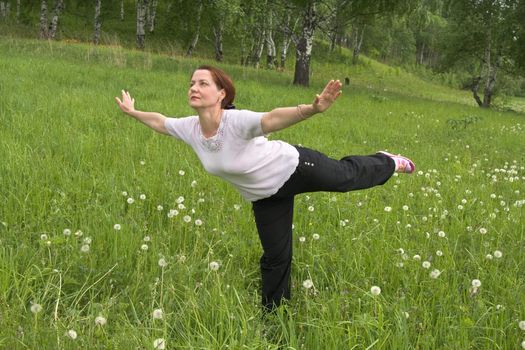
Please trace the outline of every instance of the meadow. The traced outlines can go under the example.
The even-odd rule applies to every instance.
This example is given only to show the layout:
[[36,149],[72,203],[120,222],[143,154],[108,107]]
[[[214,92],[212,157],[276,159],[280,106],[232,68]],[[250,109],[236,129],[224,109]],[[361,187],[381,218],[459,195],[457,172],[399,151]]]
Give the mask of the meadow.
[[[348,193],[312,193],[296,197],[292,301],[270,316],[261,315],[259,258],[262,252],[249,204],[231,186],[205,173],[191,149],[173,138],[157,134],[120,112],[113,99],[123,88],[130,91],[139,110],[157,111],[171,117],[192,115],[185,98],[191,71],[204,60],[129,51],[118,46],[106,47],[15,39],[3,36],[0,41],[0,348],[13,349],[512,349],[525,348],[525,187],[525,115],[517,112],[478,109],[468,93],[434,85],[371,60],[355,66],[334,62],[314,62],[311,88],[291,86],[293,71],[275,72],[222,64],[237,84],[236,107],[260,111],[310,102],[327,80],[351,78],[335,105],[326,113],[269,137],[320,150],[335,158],[384,150],[405,154],[416,162],[416,173],[394,177],[382,187]],[[523,99],[512,103],[523,106]]]

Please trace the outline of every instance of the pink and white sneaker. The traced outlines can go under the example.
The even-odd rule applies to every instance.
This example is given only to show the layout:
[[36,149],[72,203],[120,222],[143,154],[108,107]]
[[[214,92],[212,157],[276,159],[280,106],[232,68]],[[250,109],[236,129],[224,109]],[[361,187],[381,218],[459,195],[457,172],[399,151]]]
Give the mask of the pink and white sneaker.
[[415,170],[415,164],[409,159],[400,155],[396,155],[389,153],[385,151],[380,151],[377,153],[381,153],[390,157],[395,161],[395,171],[397,172],[410,174],[414,172]]

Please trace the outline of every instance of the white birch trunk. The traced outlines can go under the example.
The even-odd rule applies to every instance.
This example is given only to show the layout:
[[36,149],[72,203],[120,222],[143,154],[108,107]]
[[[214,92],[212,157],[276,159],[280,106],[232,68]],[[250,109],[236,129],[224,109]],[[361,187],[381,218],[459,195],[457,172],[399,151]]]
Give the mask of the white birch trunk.
[[218,25],[214,25],[213,29],[215,38],[215,59],[220,63],[223,59],[223,45],[222,41],[223,25],[221,21]]
[[120,16],[120,20],[123,21],[124,21],[124,0],[121,0]]
[[4,1],[0,1],[0,17],[5,19],[7,17],[6,12],[6,3]]
[[148,21],[149,32],[152,33],[154,32],[155,26],[156,13],[157,5],[157,0],[153,0],[151,4],[151,7],[149,13]]
[[260,61],[264,48],[266,33],[265,29],[264,29],[259,33],[257,41],[254,45],[252,57],[252,61],[253,65],[255,68],[259,68],[260,62]]
[[16,23],[19,23],[20,15],[20,4],[21,0],[17,0],[16,15]]
[[275,67],[276,50],[275,45],[273,38],[273,29],[272,14],[270,11],[268,19],[268,27],[266,35],[266,39],[267,59],[267,68],[272,69]]
[[283,42],[281,48],[280,61],[280,66],[283,70],[284,69],[286,65],[286,61],[288,50],[292,40],[292,36],[291,34],[295,28],[295,27],[297,23],[297,19],[295,22],[293,28],[290,28],[290,13],[288,12],[286,17],[286,21],[284,25]]
[[40,38],[43,39],[47,39],[48,37],[48,28],[47,7],[47,1],[45,0],[41,0],[40,17]]
[[296,46],[296,60],[293,85],[298,85],[309,86],[310,66],[310,62],[313,43],[314,33],[316,25],[316,13],[315,4],[310,4],[303,15],[303,21],[301,33],[301,36]]
[[49,34],[49,38],[54,39],[55,39],[57,30],[58,28],[58,23],[60,14],[64,8],[64,4],[63,0],[58,0],[54,9],[52,18],[51,19]]
[[137,47],[142,50],[145,46],[145,28],[146,12],[148,1],[146,0],[137,0],[137,14],[136,33],[136,37]]
[[98,45],[100,40],[101,21],[100,20],[101,0],[95,0],[96,2],[95,8],[94,27],[94,36],[93,40],[96,45]]
[[203,1],[200,1],[198,10],[197,15],[196,23],[197,27],[196,28],[195,33],[186,53],[186,56],[192,56],[193,51],[197,45],[200,33],[201,20],[201,16],[203,7]]

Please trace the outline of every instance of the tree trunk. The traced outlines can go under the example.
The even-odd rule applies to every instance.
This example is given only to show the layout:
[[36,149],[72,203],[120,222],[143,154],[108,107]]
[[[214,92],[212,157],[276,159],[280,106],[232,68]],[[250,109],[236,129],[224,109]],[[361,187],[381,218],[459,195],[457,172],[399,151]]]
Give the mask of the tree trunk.
[[148,4],[148,0],[137,0],[137,14],[136,33],[136,37],[137,47],[142,50],[145,46],[145,21],[146,11]]
[[287,55],[289,47],[290,44],[292,40],[292,35],[290,34],[294,31],[293,30],[295,27],[296,21],[293,29],[291,28],[290,27],[290,13],[288,12],[286,17],[286,21],[284,25],[285,30],[283,34],[283,42],[281,48],[280,66],[283,70],[285,68]]
[[353,64],[357,64],[361,49],[364,36],[364,33],[366,25],[364,23],[360,33],[359,35],[359,30],[356,30],[357,35],[357,39],[354,47],[352,60]]
[[480,107],[482,106],[482,102],[478,94],[480,82],[481,82],[481,76],[473,78],[473,82],[471,86],[471,90],[473,94],[473,96],[477,103]]
[[120,18],[121,21],[124,21],[124,0],[121,0]]
[[498,53],[495,64],[488,67],[488,72],[486,82],[485,82],[483,102],[481,106],[483,108],[490,108],[495,86],[496,84],[496,80],[497,72],[501,63],[501,57]]
[[265,29],[263,28],[264,29],[259,29],[259,32],[257,36],[257,40],[254,44],[252,48],[251,58],[251,62],[255,68],[259,68],[260,62],[260,61],[264,48],[266,33]]
[[20,13],[20,7],[21,3],[20,5],[21,0],[17,0],[16,15],[16,23],[19,23]]
[[50,39],[55,39],[57,30],[58,28],[58,22],[60,14],[64,8],[64,4],[63,0],[58,0],[54,9],[53,14],[49,28],[49,32],[48,34]]
[[201,17],[203,6],[203,1],[200,1],[198,10],[197,14],[196,23],[197,27],[196,28],[195,33],[186,53],[186,56],[192,56],[193,51],[195,48],[198,42],[200,31],[201,21]]
[[156,15],[157,3],[158,2],[157,0],[153,0],[151,4],[151,8],[149,12],[149,18],[148,16],[149,26],[149,32],[152,33],[154,32]]
[[5,19],[7,18],[6,9],[6,3],[4,1],[0,1],[0,17]]
[[308,6],[303,15],[303,21],[301,35],[296,46],[296,60],[293,85],[298,85],[309,86],[310,63],[314,33],[316,25],[316,17],[315,4],[309,3]]
[[273,23],[272,22],[272,14],[270,11],[268,19],[268,27],[265,38],[266,43],[267,55],[267,68],[272,70],[275,66],[275,62],[276,52],[275,44],[273,39],[272,30]]
[[45,0],[41,0],[40,19],[40,39],[47,39],[48,37],[48,28],[47,7],[47,1]]
[[215,39],[215,57],[216,61],[221,62],[223,59],[223,45],[222,40],[223,26],[222,22],[219,22],[219,23],[213,26],[213,28]]
[[425,47],[425,43],[423,42],[420,48],[419,57],[418,62],[417,62],[419,65],[423,65],[424,59],[424,53]]
[[95,45],[99,45],[100,35],[101,24],[100,20],[101,0],[95,0],[95,7],[94,28],[94,36],[93,41]]

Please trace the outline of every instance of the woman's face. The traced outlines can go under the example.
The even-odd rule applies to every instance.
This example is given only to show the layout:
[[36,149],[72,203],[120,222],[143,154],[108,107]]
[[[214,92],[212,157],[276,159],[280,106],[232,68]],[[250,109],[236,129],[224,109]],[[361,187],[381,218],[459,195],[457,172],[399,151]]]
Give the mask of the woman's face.
[[215,83],[211,74],[208,70],[196,70],[193,74],[190,83],[190,87],[188,91],[188,100],[191,107],[197,110],[200,109],[219,106],[220,107],[221,103],[225,96],[225,92],[224,89],[219,89]]

